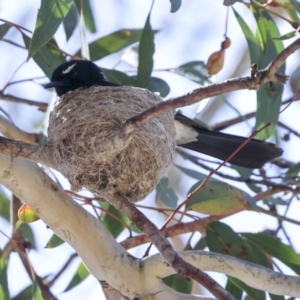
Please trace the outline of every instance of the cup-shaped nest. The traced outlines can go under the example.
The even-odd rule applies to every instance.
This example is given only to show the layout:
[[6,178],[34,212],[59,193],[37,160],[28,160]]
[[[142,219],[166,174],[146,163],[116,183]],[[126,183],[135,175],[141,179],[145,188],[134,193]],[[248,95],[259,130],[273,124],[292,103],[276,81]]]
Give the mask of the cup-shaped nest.
[[167,113],[149,122],[133,132],[129,138],[116,142],[120,129],[126,120],[140,113],[162,101],[160,97],[144,89],[129,87],[93,87],[85,89],[79,89],[63,95],[50,116],[49,133],[49,141],[48,145],[53,152],[54,167],[64,175],[70,182],[75,190],[84,187],[107,198],[121,196],[132,202],[141,200],[154,189],[160,178],[166,174],[172,163],[175,149],[175,131],[172,112]]

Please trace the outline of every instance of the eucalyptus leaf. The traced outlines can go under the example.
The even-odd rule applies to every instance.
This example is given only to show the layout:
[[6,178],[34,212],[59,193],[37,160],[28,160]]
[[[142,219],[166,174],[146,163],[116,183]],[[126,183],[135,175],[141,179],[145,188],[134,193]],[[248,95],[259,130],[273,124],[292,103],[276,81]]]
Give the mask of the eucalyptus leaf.
[[178,197],[174,191],[174,190],[168,187],[168,182],[169,182],[167,177],[163,177],[158,184],[156,188],[156,201],[162,201],[166,206],[174,209],[177,207],[178,201]]
[[182,1],[180,0],[170,0],[171,6],[171,12],[174,13],[179,10],[180,6],[181,8]]
[[7,270],[5,258],[4,258],[2,250],[0,248],[0,299],[3,300],[9,300],[10,298],[8,286],[7,274]]
[[34,56],[53,36],[62,22],[64,18],[68,13],[73,1],[71,0],[41,0],[41,6],[38,12],[37,18],[34,31],[29,46],[29,57]]
[[154,32],[152,29],[150,21],[152,5],[146,21],[141,37],[139,47],[139,62],[137,76],[137,87],[146,87],[148,86],[152,71],[154,62],[153,61],[153,56],[155,51],[154,38]]
[[83,263],[81,262],[78,267],[70,282],[64,291],[65,292],[66,292],[74,288],[75,287],[87,278],[90,274],[89,272]]

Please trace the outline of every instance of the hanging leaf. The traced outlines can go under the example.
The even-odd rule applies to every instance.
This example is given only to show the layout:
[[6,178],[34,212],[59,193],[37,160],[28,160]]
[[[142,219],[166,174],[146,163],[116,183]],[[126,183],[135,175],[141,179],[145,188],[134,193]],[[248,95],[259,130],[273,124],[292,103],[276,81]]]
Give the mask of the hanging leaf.
[[[123,29],[114,32],[106,36],[100,38],[93,42],[89,44],[90,56],[90,60],[96,61],[113,53],[115,53],[139,41],[141,37],[142,30],[138,29]],[[79,57],[81,53],[79,49],[75,55]]]
[[300,257],[291,246],[283,244],[279,239],[262,233],[252,234],[245,233],[241,235],[256,245],[265,252],[281,261],[288,266],[294,271],[298,274],[300,274]]
[[153,67],[153,56],[155,51],[154,38],[154,31],[153,31],[151,26],[150,19],[152,9],[152,5],[146,21],[141,37],[140,41],[139,50],[139,62],[137,76],[137,86],[140,87],[144,87],[144,88],[148,86],[152,71]]
[[[56,69],[58,65],[62,64],[65,60],[60,51],[58,50],[54,47],[50,46],[50,44],[46,44],[38,50],[32,58],[43,71],[46,75],[50,79],[52,74],[55,69]],[[24,42],[27,48],[29,47],[30,40],[31,39],[24,34],[23,35]],[[49,41],[53,46],[57,46],[57,45],[54,40]]]
[[17,300],[32,299],[33,295],[33,289],[32,285],[30,285],[28,286],[21,291],[14,297],[11,298],[11,300]]
[[[186,210],[193,210],[205,214],[218,216],[230,214],[242,210],[247,209],[249,201],[253,201],[249,195],[242,191],[226,183],[213,180],[209,180],[199,192],[192,196],[186,205]],[[189,194],[195,190],[202,182],[196,182],[191,188],[188,193]]]
[[239,15],[237,11],[234,8],[233,10],[236,18],[242,30],[247,42],[250,55],[251,63],[257,63],[261,58],[263,54],[262,53],[259,41],[243,19],[241,15]]
[[63,26],[65,31],[67,42],[73,33],[78,23],[79,19],[79,17],[77,9],[75,5],[73,4],[72,4],[68,13],[63,20]]
[[295,30],[290,32],[289,32],[279,37],[275,37],[272,39],[277,40],[287,40],[295,37],[297,33]]
[[75,287],[87,278],[90,274],[89,272],[83,263],[81,262],[78,267],[73,277],[67,287],[64,291],[65,292],[66,292],[74,288]]
[[5,259],[4,259],[2,250],[0,248],[0,299],[3,300],[9,300],[10,298],[8,286],[7,275],[7,269]]
[[191,61],[191,62],[181,65],[178,67],[174,69],[174,72],[191,80],[202,85],[209,82],[208,73],[208,71],[204,62],[202,61]]
[[10,200],[8,200],[6,196],[0,191],[0,216],[4,218],[6,221],[10,221]]
[[176,167],[182,171],[182,172],[190,177],[200,181],[206,180],[204,179],[208,176],[207,175],[196,171],[191,169],[186,168],[176,165]]
[[170,92],[170,88],[166,81],[165,81],[162,79],[155,77],[151,77],[148,83],[147,89],[153,92],[154,93],[159,93],[161,97],[166,97]]
[[[208,224],[206,232],[206,240],[208,247],[210,251],[229,255],[257,264],[270,268],[272,267],[271,263],[264,253],[255,245],[249,242],[241,237],[236,233],[227,225],[223,223],[219,222],[212,222]],[[254,299],[265,299],[265,292],[261,291],[255,289],[250,287],[238,279],[231,277],[228,278],[241,289],[243,290]]]
[[[95,19],[94,18],[90,0],[83,0],[85,1],[78,0],[74,0],[74,2],[76,6],[78,11],[83,11],[84,22],[87,28],[93,33],[97,32],[96,31]],[[80,5],[83,4],[83,7]]]
[[163,177],[158,184],[156,188],[156,201],[162,201],[166,206],[174,209],[177,207],[178,203],[178,197],[174,191],[174,190],[168,187],[168,179],[167,177]]
[[42,0],[40,9],[39,9],[36,22],[35,27],[32,38],[29,45],[29,58],[35,55],[53,36],[69,11],[70,8],[73,1],[71,0]]
[[206,241],[210,251],[229,255],[251,262],[271,268],[272,266],[270,262],[263,252],[257,247],[251,243],[241,237],[236,233],[227,225],[221,222],[212,222],[208,224],[206,232]]
[[112,205],[108,203],[104,202],[101,202],[100,204],[102,208],[109,212],[117,218],[112,217],[110,214],[106,213],[105,214],[102,220],[102,223],[115,238],[119,236],[122,231],[126,228],[124,224],[130,224],[131,222],[127,217]]
[[[273,135],[277,124],[278,115],[281,107],[283,90],[283,85],[278,83],[265,83],[257,92],[257,105],[255,129],[259,129],[270,123],[270,125],[265,129],[259,132],[256,138],[264,140]],[[267,66],[284,48],[283,42],[280,40],[274,40],[274,37],[280,36],[280,32],[276,24],[273,19],[267,11],[253,8],[254,16],[256,20],[258,30],[257,33],[257,38],[261,40],[261,45],[263,53],[261,59],[258,63],[258,68],[263,68]],[[283,74],[285,73],[285,62],[279,69],[278,71]]]
[[228,277],[228,278],[232,283],[234,285],[241,290],[246,292],[247,295],[251,297],[251,299],[255,299],[264,300],[266,299],[266,293],[263,291],[255,289],[249,286],[242,281],[236,278],[229,276]]
[[0,40],[2,39],[11,27],[9,24],[5,23],[3,24],[1,24],[0,27]]
[[136,79],[133,77],[128,76],[126,73],[120,71],[114,70],[103,69],[105,75],[108,81],[113,82],[120,85],[129,86],[135,86],[136,84]]
[[171,12],[174,13],[179,10],[180,6],[181,8],[182,1],[180,0],[170,0],[171,6]]
[[243,290],[241,289],[228,278],[225,289],[237,300],[242,300]]
[[190,294],[192,290],[193,286],[193,282],[191,279],[187,278],[181,278],[176,274],[166,277],[161,279],[163,282],[174,290],[181,293]]
[[65,243],[65,241],[63,240],[55,234],[53,234],[47,243],[45,247],[46,248],[50,249],[51,248],[55,248]]

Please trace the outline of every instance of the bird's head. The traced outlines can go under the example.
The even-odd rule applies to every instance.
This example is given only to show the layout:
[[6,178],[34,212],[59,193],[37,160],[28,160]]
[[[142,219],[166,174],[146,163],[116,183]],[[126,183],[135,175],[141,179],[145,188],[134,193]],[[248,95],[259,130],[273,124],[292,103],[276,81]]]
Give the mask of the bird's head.
[[51,77],[51,81],[43,87],[46,88],[50,88],[54,87],[58,96],[61,96],[66,93],[74,90],[80,88],[88,88],[94,86],[103,86],[114,85],[113,83],[107,84],[110,83],[106,80],[102,70],[95,64],[91,61],[85,60],[72,60],[62,64],[55,69]]

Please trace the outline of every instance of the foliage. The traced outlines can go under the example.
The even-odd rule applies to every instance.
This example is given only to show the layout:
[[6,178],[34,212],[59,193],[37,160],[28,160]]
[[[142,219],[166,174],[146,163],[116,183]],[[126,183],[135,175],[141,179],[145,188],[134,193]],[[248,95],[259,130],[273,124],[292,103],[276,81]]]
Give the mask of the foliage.
[[[206,236],[195,238],[189,247],[196,249],[207,247],[211,251],[231,255],[275,270],[274,258],[298,274],[300,270],[299,255],[286,238],[284,242],[277,236],[281,229],[285,236],[285,221],[300,225],[300,220],[292,220],[279,212],[278,205],[285,206],[286,212],[296,198],[296,189],[298,185],[299,161],[291,162],[277,162],[270,171],[269,164],[261,171],[247,170],[228,166],[217,172],[187,204],[180,220],[174,219],[177,224],[199,220],[200,213],[213,216],[215,221],[206,225]],[[70,53],[66,53],[60,46],[57,39],[57,32],[63,31],[68,41],[80,28],[81,32],[97,32],[97,12],[90,1],[54,0],[42,0],[33,31],[25,30],[21,25],[3,20],[0,26],[0,38],[4,44],[10,32],[19,32],[24,42],[22,46],[28,53],[28,59],[33,59],[37,65],[48,78],[59,64],[70,58],[82,59],[82,48],[87,46],[89,50],[89,58],[94,61],[106,59],[110,56],[130,51],[137,57],[138,64],[134,74],[115,68],[105,68],[104,72],[108,80],[123,85],[145,87],[165,98],[170,93],[171,87],[167,80],[160,78],[159,71],[155,70],[155,55],[158,50],[155,39],[160,30],[152,20],[155,10],[149,9],[143,28],[123,28],[91,41]],[[284,48],[284,41],[288,41],[296,35],[296,30],[283,32],[280,27],[283,21],[293,28],[299,23],[300,7],[298,1],[270,1],[279,5],[281,9],[272,13],[272,6],[264,6],[255,1],[250,1],[247,18],[238,9],[238,3],[232,8],[236,23],[242,31],[247,44],[250,57],[249,70],[252,63],[260,69],[265,68]],[[256,92],[257,109],[254,115],[255,123],[253,130],[265,129],[258,132],[256,138],[264,140],[271,137],[278,137],[278,129],[284,97],[284,89],[283,85],[267,83]],[[81,195],[72,195],[76,199],[93,205],[94,212],[115,238],[123,238],[126,233],[130,235],[140,232],[129,219],[110,205],[95,196],[91,199]],[[274,216],[278,221],[278,227],[271,233],[242,233],[221,222],[223,218],[233,215],[244,210],[258,211]],[[186,197],[205,181],[207,171],[214,170],[214,165],[187,152],[179,152],[190,164],[183,164],[172,170],[188,185]],[[212,80],[208,75],[205,62],[200,60],[188,60],[176,67],[177,63],[162,71],[174,74],[182,80],[189,80],[201,86],[210,84]],[[175,179],[170,174],[169,178],[163,178],[158,185],[156,191],[156,201],[164,205],[163,208],[149,208],[166,214],[174,210],[181,200],[177,186],[171,182]],[[266,293],[251,288],[238,279],[229,276],[225,288],[239,300],[245,294],[255,299],[266,299]],[[193,283],[189,280],[183,280],[175,275],[164,279],[165,283],[176,290],[187,293],[191,293]],[[0,251],[0,299],[9,299],[7,279],[7,265]],[[74,288],[89,276],[89,271],[80,263],[64,293]],[[32,285],[26,288],[13,299],[29,298],[40,299],[41,295],[37,285],[41,288],[41,282],[34,279]],[[9,222],[9,199],[1,192],[0,197],[0,210],[1,222]],[[64,243],[54,234],[46,245],[50,251]],[[171,12],[174,13],[181,9],[181,1],[170,0]],[[240,113],[240,122],[247,121],[247,117]],[[261,209],[260,200],[264,200],[267,208]],[[270,295],[271,299],[285,299],[278,296]],[[280,72],[285,73],[286,66],[282,65]],[[236,187],[235,182],[241,182],[243,186]],[[274,195],[279,192],[283,192],[277,199]],[[288,128],[289,133],[298,134]],[[11,42],[10,47],[18,47]],[[194,233],[189,231],[192,239]],[[30,232],[27,237],[33,234],[26,226]],[[252,18],[249,22],[249,13]]]

